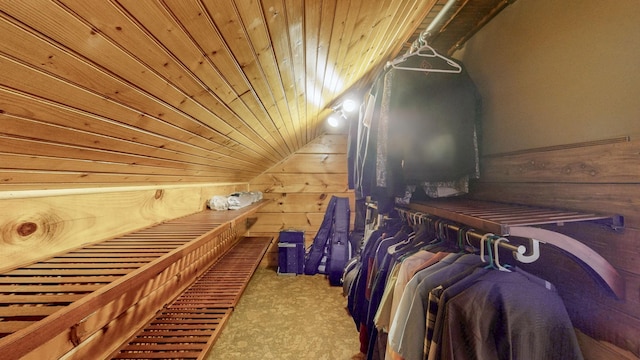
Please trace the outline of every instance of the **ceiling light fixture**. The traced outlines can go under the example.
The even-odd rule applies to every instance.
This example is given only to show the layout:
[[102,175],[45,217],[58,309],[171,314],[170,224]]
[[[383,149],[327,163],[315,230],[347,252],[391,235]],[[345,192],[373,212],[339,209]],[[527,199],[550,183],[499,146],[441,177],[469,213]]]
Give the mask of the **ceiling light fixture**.
[[358,107],[357,102],[351,99],[346,99],[342,104],[342,109],[347,112],[354,112]]
[[342,102],[336,105],[331,108],[333,112],[327,119],[328,125],[335,128],[342,125],[349,117],[348,113],[354,113],[358,108],[358,103],[351,99],[347,99]]
[[339,126],[341,122],[341,117],[340,115],[336,113],[329,116],[327,121],[330,126],[335,128]]

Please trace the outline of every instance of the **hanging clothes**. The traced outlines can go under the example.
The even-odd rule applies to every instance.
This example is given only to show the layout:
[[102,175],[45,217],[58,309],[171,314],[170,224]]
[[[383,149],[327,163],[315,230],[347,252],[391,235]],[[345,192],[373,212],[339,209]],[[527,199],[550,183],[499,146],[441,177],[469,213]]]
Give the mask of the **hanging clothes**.
[[[383,77],[379,77],[374,83],[370,91],[365,97],[363,106],[364,110],[360,112],[357,127],[357,134],[355,154],[353,170],[353,180],[356,199],[363,199],[372,194],[372,189],[375,185],[375,175],[377,150],[378,124],[380,106],[382,99]],[[353,136],[352,131],[349,136]],[[350,143],[354,140],[349,139]]]
[[583,359],[576,337],[575,332],[563,303],[554,286],[543,280],[518,268],[511,272],[481,269],[477,271],[482,274],[466,282],[471,282],[458,295],[447,294],[442,322],[440,356],[437,356],[437,346],[433,359],[529,359],[533,360],[556,359]]
[[471,267],[484,265],[479,256],[472,254],[463,254],[455,253],[447,256],[438,263],[416,273],[405,289],[403,294],[389,334],[388,345],[388,352],[394,354],[393,358],[412,359],[421,359],[423,355],[426,326],[425,319],[427,294],[430,290],[449,278]]
[[[560,298],[551,284],[517,268],[510,272],[496,270],[492,262],[488,269],[473,248],[468,249],[462,241],[451,243],[438,220],[422,228],[402,226],[399,222],[390,221],[371,233],[365,229],[364,243],[348,288],[348,309],[360,334],[360,348],[368,360],[507,359],[582,359],[573,328]],[[391,69],[377,78],[361,110],[357,130],[350,131],[350,137],[357,136],[355,154],[351,150],[349,158],[356,164],[350,169],[357,200],[369,197],[376,202],[378,214],[391,214],[398,199],[409,201],[414,197],[437,197],[458,195],[468,192],[469,179],[479,177],[479,118],[481,103],[477,90],[461,63],[454,61],[462,70],[458,74]],[[442,57],[423,57],[418,54],[403,61],[402,67],[437,68]]]
[[368,345],[368,333],[366,327],[366,318],[369,304],[370,292],[368,280],[370,279],[374,260],[378,248],[381,242],[393,237],[402,227],[402,221],[399,219],[387,219],[379,228],[371,233],[369,237],[365,239],[363,248],[358,259],[357,273],[349,290],[347,307],[361,336],[361,351],[366,354]]
[[[477,131],[480,105],[480,97],[474,84],[462,64],[457,62],[462,68],[462,72],[458,74],[393,70],[393,79],[390,90],[388,114],[381,115],[382,118],[388,117],[390,123],[388,136],[389,148],[387,171],[404,178],[396,182],[407,184],[419,184],[427,182],[455,181],[466,176],[476,176],[478,167]],[[424,68],[437,67],[439,59],[415,56],[406,60],[403,65]]]

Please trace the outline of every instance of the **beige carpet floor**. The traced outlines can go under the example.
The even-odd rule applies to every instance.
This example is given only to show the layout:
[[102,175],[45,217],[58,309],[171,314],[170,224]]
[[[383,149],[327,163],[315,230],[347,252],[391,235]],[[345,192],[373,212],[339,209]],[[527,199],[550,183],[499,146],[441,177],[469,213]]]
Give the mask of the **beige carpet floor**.
[[208,355],[209,360],[220,359],[231,360],[235,359],[250,360],[274,359],[281,360],[341,360],[360,359],[358,333],[354,323],[346,309],[347,299],[342,296],[342,287],[331,287],[323,275],[305,276],[278,275],[274,269],[259,268],[254,275],[226,326]]

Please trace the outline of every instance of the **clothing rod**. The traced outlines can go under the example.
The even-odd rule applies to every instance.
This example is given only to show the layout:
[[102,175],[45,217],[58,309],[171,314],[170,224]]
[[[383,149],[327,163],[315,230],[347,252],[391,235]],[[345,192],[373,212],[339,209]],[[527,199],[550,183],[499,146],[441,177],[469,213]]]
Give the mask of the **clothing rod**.
[[[449,0],[439,12],[433,20],[425,30],[420,34],[419,38],[414,41],[418,46],[421,42],[426,44],[428,40],[432,35],[435,28],[440,25],[445,16],[450,10],[453,5],[458,1],[456,0]],[[412,48],[416,45],[414,44]]]
[[432,22],[428,26],[428,27],[419,34],[418,38],[413,41],[409,49],[402,55],[397,57],[390,61],[388,61],[385,67],[385,71],[392,63],[396,63],[404,61],[404,59],[428,43],[428,39],[433,35],[433,31],[438,27],[447,14],[451,8],[458,0],[449,0],[438,13],[434,18]]
[[[518,252],[520,246],[516,246],[505,242],[501,242],[497,245],[500,247],[514,252]],[[471,230],[465,232],[469,238],[475,238],[481,243],[483,238],[486,234],[481,234]],[[463,227],[453,224],[445,223],[444,225],[449,229],[455,231],[453,232],[458,232],[465,229]],[[495,235],[498,236],[500,235]]]
[[[526,250],[523,245],[513,245],[509,243],[503,241],[498,244],[499,247],[517,253],[523,254]],[[469,229],[465,231],[467,237],[476,239],[481,244],[486,234],[479,233],[474,229]],[[405,209],[396,207],[396,211],[402,213],[409,214],[408,218],[411,218],[413,216],[427,216],[431,218],[436,218],[438,217]],[[457,232],[465,230],[463,226],[460,226],[454,223],[447,223],[449,222],[441,224],[450,230]],[[503,237],[499,235],[495,236]]]

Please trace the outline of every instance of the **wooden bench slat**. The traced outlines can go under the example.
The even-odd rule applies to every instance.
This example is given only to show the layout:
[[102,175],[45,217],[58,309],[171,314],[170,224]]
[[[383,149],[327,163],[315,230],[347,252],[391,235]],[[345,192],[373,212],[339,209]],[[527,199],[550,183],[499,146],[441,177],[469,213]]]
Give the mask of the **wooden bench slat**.
[[36,322],[37,321],[3,321],[1,322],[0,323],[0,334],[12,333],[30,325]]
[[79,283],[99,283],[104,284],[109,283],[121,277],[120,276],[106,275],[87,276],[52,276],[48,277],[36,276],[0,276],[0,284],[63,284],[68,283],[72,284]]
[[[156,350],[162,349],[161,354],[157,358],[172,358],[175,353],[170,351],[178,348],[174,346],[159,346],[151,341],[141,344],[147,336],[175,336],[187,334],[208,333],[209,339],[197,356],[207,352],[216,340],[221,328],[226,322],[232,310],[236,305],[241,295],[271,242],[270,238],[244,238],[215,263],[193,284],[168,306],[126,346],[116,355],[114,359],[128,358],[132,354],[126,350],[142,351],[144,355],[157,354]],[[210,280],[219,276],[217,272],[222,272],[224,277],[230,277],[235,280],[223,283]],[[181,346],[191,346],[191,341],[187,338],[182,338]],[[250,259],[239,264],[233,261],[237,258]],[[225,308],[224,313],[216,312],[215,308]],[[214,313],[209,313],[209,309],[213,309]],[[156,358],[151,355],[146,358]],[[192,310],[195,308],[204,310]]]
[[117,355],[114,359],[197,359],[198,355],[201,351],[195,351],[190,354],[183,352],[177,351],[175,352],[149,352],[151,353],[143,352],[136,353],[134,352],[129,352]]
[[205,343],[209,340],[209,336],[174,336],[167,336],[163,337],[159,336],[138,337],[129,344],[138,344],[151,343],[155,344],[170,343],[182,343],[187,340],[193,343]]
[[71,253],[65,254],[64,258],[77,258],[98,256],[103,257],[117,257],[128,254],[135,255],[143,257],[151,256],[152,257],[157,257],[162,255],[166,253],[165,251],[158,251],[150,252],[156,249],[95,249],[87,249],[77,250]]
[[0,285],[0,293],[29,293],[74,292],[91,292],[97,289],[103,285],[97,284],[80,284],[82,285],[75,284],[59,285]]
[[[9,332],[0,334],[0,351],[18,356],[55,356],[73,353],[72,357],[81,358],[98,353],[103,357],[113,353],[117,345],[130,337],[136,326],[148,322],[150,316],[174,296],[184,291],[190,282],[223,257],[229,248],[238,243],[239,233],[247,230],[249,223],[241,221],[265,205],[266,201],[246,209],[215,214],[211,211],[205,211],[159,225],[117,238],[87,246],[39,263],[0,274],[0,292],[5,291],[5,295],[0,295],[0,324],[6,323]],[[170,309],[164,314],[157,314],[159,318],[172,322],[181,319],[189,319],[184,326],[212,326],[202,338],[203,330],[195,329],[174,331],[166,334],[164,329],[147,334],[143,332],[138,336],[164,337],[171,339],[193,337],[193,342],[210,343],[212,333],[217,333],[232,310],[226,302],[221,309],[207,309],[192,305]],[[264,238],[265,250],[255,257],[262,258],[272,238]],[[36,322],[23,322],[26,318],[42,319]],[[112,331],[101,331],[108,326]]]
[[133,270],[131,269],[111,269],[107,272],[103,269],[17,269],[5,274],[16,275],[45,276],[71,276],[94,275],[123,275],[127,274]]
[[126,348],[122,350],[122,352],[143,351],[147,352],[168,351],[175,351],[194,350],[199,352],[202,351],[204,344],[199,343],[179,344],[171,343],[169,344],[154,344],[134,345],[130,345]]
[[[146,337],[151,336],[164,336],[169,337],[178,336],[183,338],[187,343],[190,337],[198,337],[207,336],[209,339],[212,333],[210,329],[190,330],[176,331],[172,329],[167,329],[163,330],[144,331],[139,333],[138,336]],[[136,339],[131,341],[137,341]]]
[[4,318],[15,317],[38,316],[47,316],[65,307],[63,306],[0,306],[0,317],[6,317]]
[[64,267],[68,263],[115,263],[113,262],[122,263],[146,263],[158,257],[151,257],[131,256],[131,257],[124,255],[118,258],[115,258],[119,261],[114,261],[114,257],[103,257],[98,255],[90,258],[65,257],[61,257],[46,261],[41,262],[37,264],[65,264]]
[[39,304],[50,304],[71,303],[83,297],[83,294],[66,294],[52,295],[38,294],[37,296],[31,295],[0,295],[0,304],[16,304],[20,303]]
[[84,262],[82,263],[42,263],[34,264],[24,268],[25,269],[59,269],[62,267],[68,269],[133,269],[138,268],[142,265],[147,263],[151,261],[137,261],[135,262],[117,262],[95,263]]

